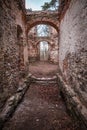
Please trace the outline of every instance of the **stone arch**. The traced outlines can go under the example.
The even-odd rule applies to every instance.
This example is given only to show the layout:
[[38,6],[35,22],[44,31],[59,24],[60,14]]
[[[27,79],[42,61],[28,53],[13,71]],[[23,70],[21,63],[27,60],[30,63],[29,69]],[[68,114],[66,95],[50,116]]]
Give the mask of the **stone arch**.
[[41,39],[37,41],[35,45],[37,46],[39,43],[45,41],[46,42],[51,46],[52,46],[51,41],[52,40],[45,39]]
[[[42,61],[49,61],[49,49],[51,45],[49,40],[39,40],[36,45],[37,50],[38,48],[39,60]],[[42,48],[41,45],[42,44],[43,45],[43,49],[40,48]]]
[[[29,38],[31,39],[29,39],[32,44],[35,46],[38,42],[43,41],[47,41],[47,42],[52,44],[52,46],[55,41],[54,40],[55,37],[59,37],[57,36],[58,32],[54,27],[55,26],[50,25],[52,27],[56,30],[56,36],[52,37],[48,36],[33,36]],[[42,23],[33,24],[30,28],[27,28],[27,34],[28,36],[28,32],[29,34],[32,29],[34,27],[38,25],[48,25],[50,24],[44,23],[40,22]],[[34,43],[35,44],[33,44],[33,43]]]
[[57,32],[59,32],[59,30],[57,25],[58,24],[53,21],[47,20],[39,20],[35,19],[37,20],[32,20],[32,22],[29,22],[27,23],[26,32],[28,35],[29,30],[35,26],[40,24],[49,25],[56,29]]
[[50,40],[48,39],[43,39],[45,40],[41,39],[37,41],[35,45],[36,45],[37,48],[39,44],[39,43],[45,41],[48,43],[49,47],[48,52],[49,52],[49,56],[48,60],[53,63],[58,63],[58,49],[57,49],[54,41],[53,43],[51,38]]
[[29,30],[36,25],[40,24],[44,24],[49,25],[55,28],[57,31],[58,33],[59,23],[59,18],[58,11],[33,11],[31,12],[27,10],[26,15],[27,20],[26,18],[27,22],[27,27],[26,32],[28,33]]
[[[40,42],[40,41],[47,41],[51,46],[55,44],[54,38],[55,36],[54,37],[50,37],[50,36],[38,36],[35,34],[35,36],[34,36],[34,33],[32,33],[31,29],[32,30],[32,28],[36,27],[37,25],[47,25],[47,24],[42,24],[42,23],[39,24],[38,22],[37,25],[35,24],[32,27],[31,26],[29,32],[27,33],[27,37],[29,34],[31,34],[28,40],[31,43],[31,46],[36,47],[36,44],[38,44],[38,42]],[[58,31],[54,28],[55,27],[50,25],[51,27],[54,28],[57,34],[58,34]],[[31,30],[31,33],[30,33]],[[48,24],[49,25],[49,24]],[[28,30],[27,30],[28,31]],[[52,34],[52,33],[51,34]]]

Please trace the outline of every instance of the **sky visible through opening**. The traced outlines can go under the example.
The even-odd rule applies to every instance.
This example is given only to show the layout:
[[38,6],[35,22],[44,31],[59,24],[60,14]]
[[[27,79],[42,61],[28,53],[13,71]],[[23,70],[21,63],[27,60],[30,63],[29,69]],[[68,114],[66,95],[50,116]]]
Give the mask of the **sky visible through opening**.
[[[52,0],[25,0],[25,5],[26,9],[32,9],[32,11],[42,10],[42,7],[40,6],[43,6],[45,2],[49,2]],[[48,50],[48,42],[44,41],[43,40],[40,44],[40,51],[41,55],[44,55],[45,57],[45,54]],[[38,24],[37,28],[38,26],[39,28],[38,31],[39,33],[40,31],[40,36],[47,36],[47,34],[44,34],[43,27],[47,28],[45,26],[47,25],[41,25],[43,26],[40,25],[40,28]]]
[[52,0],[25,0],[26,2],[25,1],[26,9],[30,9],[31,8],[33,10],[42,10],[41,6],[44,5],[45,2],[50,2]]

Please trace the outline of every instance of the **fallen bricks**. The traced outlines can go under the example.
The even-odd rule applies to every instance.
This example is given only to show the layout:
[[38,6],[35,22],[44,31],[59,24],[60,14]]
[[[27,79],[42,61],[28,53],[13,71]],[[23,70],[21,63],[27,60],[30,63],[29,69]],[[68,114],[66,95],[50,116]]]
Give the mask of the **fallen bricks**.
[[87,130],[87,109],[86,108],[82,103],[78,97],[76,93],[73,89],[72,87],[67,84],[66,83],[63,79],[62,76],[57,73],[56,76],[57,74],[57,79],[60,92],[62,93],[63,97],[65,100],[67,108],[71,116],[75,119],[79,121],[81,125],[84,130]]
[[23,98],[31,83],[38,83],[45,84],[49,83],[47,84],[52,83],[57,83],[57,76],[53,76],[52,78],[44,78],[46,77],[38,78],[36,77],[31,74],[29,74],[25,79],[22,85],[18,87],[18,88],[15,94],[8,99],[1,113],[0,114],[0,130],[2,130],[3,127],[5,122],[8,121],[8,120],[12,115],[19,104]]
[[0,114],[0,130],[2,130],[3,127],[5,122],[11,117],[19,103],[20,103],[22,99],[25,94],[31,83],[31,74],[29,74],[26,78],[21,86],[19,86],[15,94],[8,99],[1,113]]

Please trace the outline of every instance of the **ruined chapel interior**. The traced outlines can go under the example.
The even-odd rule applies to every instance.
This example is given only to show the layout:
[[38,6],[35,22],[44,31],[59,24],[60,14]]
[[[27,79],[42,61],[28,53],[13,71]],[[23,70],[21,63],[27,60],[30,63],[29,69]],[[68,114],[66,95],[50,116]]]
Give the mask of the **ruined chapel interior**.
[[[44,6],[42,5],[43,10],[33,10],[30,8],[26,8],[26,0],[0,0],[0,130],[87,130],[87,0],[48,0],[49,2],[45,2]],[[37,0],[37,6],[40,1],[41,0]],[[31,1],[33,4],[33,0]]]

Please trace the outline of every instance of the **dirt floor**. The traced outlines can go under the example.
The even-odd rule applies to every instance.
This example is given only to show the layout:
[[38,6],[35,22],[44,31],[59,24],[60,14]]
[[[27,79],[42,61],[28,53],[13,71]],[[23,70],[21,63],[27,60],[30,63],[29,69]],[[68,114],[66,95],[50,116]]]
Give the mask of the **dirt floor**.
[[[49,84],[45,85],[33,83],[30,86],[30,87],[25,95],[23,100],[19,105],[16,110],[14,114],[10,119],[5,125],[3,129],[4,130],[81,130],[77,122],[73,121],[69,115],[68,116],[64,101],[62,99],[59,92],[58,85],[56,84]],[[45,67],[41,64],[37,65],[39,66],[34,65],[30,67],[30,70],[39,77],[40,76],[47,76],[54,70],[55,70],[56,73],[57,68],[56,64],[55,66],[54,64],[52,68],[51,68],[45,65]],[[51,66],[53,65],[48,65]],[[51,69],[52,71],[50,71]]]
[[58,65],[46,62],[37,62],[33,63],[30,63],[29,68],[29,72],[38,77],[51,77],[55,75],[58,71]]

